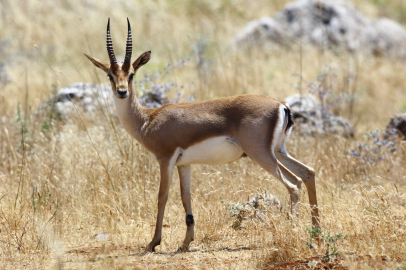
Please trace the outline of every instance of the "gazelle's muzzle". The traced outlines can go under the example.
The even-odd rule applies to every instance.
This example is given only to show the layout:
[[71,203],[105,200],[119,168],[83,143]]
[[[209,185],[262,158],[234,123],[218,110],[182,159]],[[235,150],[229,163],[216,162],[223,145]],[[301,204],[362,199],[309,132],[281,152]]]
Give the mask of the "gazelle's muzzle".
[[117,97],[120,98],[124,99],[124,98],[128,97],[128,91],[127,89],[117,88]]

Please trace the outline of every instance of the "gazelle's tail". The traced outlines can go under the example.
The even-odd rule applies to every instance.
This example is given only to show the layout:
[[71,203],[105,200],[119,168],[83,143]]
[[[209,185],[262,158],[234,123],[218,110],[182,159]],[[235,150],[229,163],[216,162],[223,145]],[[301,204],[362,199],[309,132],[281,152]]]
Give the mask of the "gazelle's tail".
[[285,107],[284,109],[285,113],[285,117],[287,124],[286,123],[285,133],[288,134],[294,123],[293,121],[293,117],[290,109],[285,103]]

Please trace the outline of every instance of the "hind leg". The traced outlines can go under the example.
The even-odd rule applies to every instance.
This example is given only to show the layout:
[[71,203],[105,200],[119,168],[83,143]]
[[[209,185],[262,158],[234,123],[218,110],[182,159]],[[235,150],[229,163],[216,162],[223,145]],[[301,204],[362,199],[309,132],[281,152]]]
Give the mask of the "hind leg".
[[312,226],[315,228],[320,228],[319,221],[318,205],[317,201],[315,179],[315,171],[311,168],[303,164],[292,157],[286,152],[284,145],[282,145],[275,153],[278,160],[286,167],[295,174],[299,176],[303,181],[306,186],[308,193],[309,199],[309,203],[311,208],[312,220]]
[[186,227],[187,225],[186,235],[184,241],[182,245],[179,249],[181,251],[187,251],[189,247],[190,242],[194,240],[194,225],[195,225],[192,211],[191,200],[191,164],[186,166],[177,166],[180,180],[181,196],[183,205],[185,210],[186,218]]
[[258,153],[253,153],[250,151],[245,151],[250,158],[259,165],[283,183],[287,189],[290,195],[291,201],[291,210],[293,215],[298,216],[299,212],[300,193],[302,180],[285,167],[282,163],[278,162],[275,156],[271,150],[265,150]]

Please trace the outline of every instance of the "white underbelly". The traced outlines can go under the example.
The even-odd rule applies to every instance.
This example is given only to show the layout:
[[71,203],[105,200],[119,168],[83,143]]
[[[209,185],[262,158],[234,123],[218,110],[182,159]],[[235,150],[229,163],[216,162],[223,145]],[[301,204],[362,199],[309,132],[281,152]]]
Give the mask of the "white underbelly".
[[205,140],[190,147],[186,149],[181,149],[181,154],[177,160],[175,164],[176,165],[202,164],[217,165],[225,164],[234,161],[238,159],[242,156],[244,152],[237,144],[230,141],[229,137],[225,136],[220,136]]

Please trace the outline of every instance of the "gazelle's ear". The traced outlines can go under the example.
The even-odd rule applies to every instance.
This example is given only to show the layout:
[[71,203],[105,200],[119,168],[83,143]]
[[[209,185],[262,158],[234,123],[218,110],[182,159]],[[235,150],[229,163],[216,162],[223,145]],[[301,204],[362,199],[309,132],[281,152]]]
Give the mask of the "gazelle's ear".
[[86,54],[84,54],[95,66],[101,69],[107,73],[108,73],[110,66],[110,64],[101,60],[100,60],[96,58],[94,58]]
[[150,59],[151,53],[151,51],[147,51],[143,53],[138,57],[138,59],[134,61],[132,65],[133,65],[134,71],[135,72],[142,66],[146,64]]

